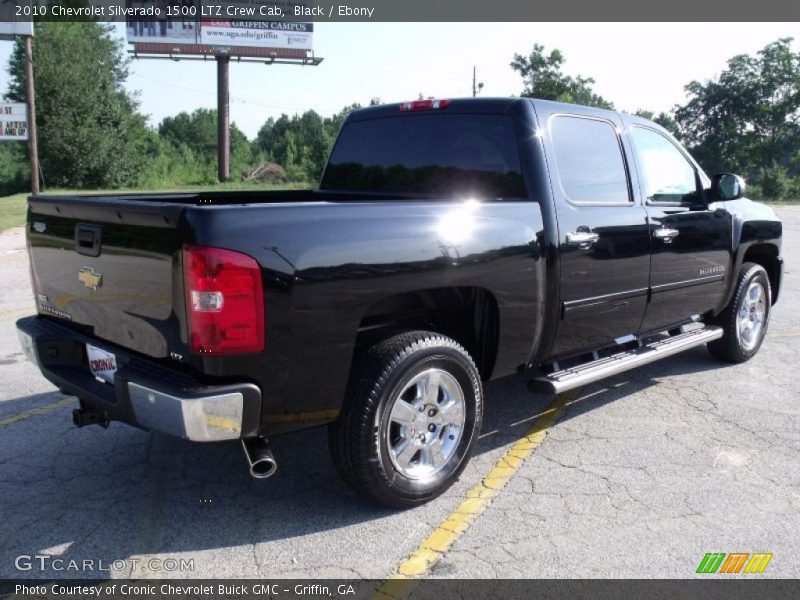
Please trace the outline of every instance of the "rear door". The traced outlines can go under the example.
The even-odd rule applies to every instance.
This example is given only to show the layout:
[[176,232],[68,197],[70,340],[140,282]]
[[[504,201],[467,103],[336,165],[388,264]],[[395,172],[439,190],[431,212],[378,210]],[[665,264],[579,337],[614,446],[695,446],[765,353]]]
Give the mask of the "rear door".
[[622,124],[618,115],[609,111],[599,111],[576,106],[566,113],[561,105],[535,102],[546,150],[558,220],[560,260],[561,317],[551,355],[557,356],[595,348],[612,343],[614,339],[637,332],[645,311],[649,273],[649,232],[644,208],[634,200],[625,153],[626,141],[621,134]]
[[732,228],[731,216],[722,202],[706,203],[708,195],[702,192],[709,182],[681,147],[662,132],[643,124],[632,122],[628,129],[634,148],[642,193],[649,218],[652,251],[650,288],[651,298],[642,327],[643,332],[665,329],[716,308],[722,302],[726,289],[725,283],[732,264],[731,244]]

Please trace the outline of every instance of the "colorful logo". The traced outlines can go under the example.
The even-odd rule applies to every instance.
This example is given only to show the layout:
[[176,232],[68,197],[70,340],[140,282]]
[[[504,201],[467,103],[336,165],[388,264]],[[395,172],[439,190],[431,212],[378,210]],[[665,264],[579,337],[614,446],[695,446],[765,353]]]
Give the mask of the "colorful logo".
[[723,574],[750,573],[763,573],[773,556],[773,553],[707,553],[697,568],[696,573],[709,574],[718,573]]

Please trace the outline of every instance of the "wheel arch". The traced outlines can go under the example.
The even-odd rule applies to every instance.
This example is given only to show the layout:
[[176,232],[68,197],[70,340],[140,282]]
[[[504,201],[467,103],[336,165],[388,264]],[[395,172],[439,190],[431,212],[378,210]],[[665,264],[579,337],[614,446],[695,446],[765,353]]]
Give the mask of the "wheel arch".
[[359,352],[383,339],[402,331],[419,329],[432,331],[448,336],[464,347],[473,359],[484,381],[491,377],[497,357],[499,338],[499,313],[497,300],[492,292],[485,288],[473,286],[450,286],[409,291],[384,297],[369,306],[360,320],[354,352]]
[[781,264],[779,256],[779,251],[776,245],[769,243],[756,243],[747,248],[742,257],[740,265],[749,262],[755,263],[761,265],[766,271],[769,277],[771,292],[771,305],[775,304],[779,295],[781,280]]

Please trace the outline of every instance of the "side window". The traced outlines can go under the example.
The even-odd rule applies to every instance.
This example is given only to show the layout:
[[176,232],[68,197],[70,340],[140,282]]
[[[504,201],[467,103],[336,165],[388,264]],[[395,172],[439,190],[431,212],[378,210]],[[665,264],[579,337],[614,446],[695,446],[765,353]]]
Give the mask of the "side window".
[[560,182],[569,201],[578,204],[626,204],[631,202],[622,150],[616,128],[608,121],[587,118],[567,116],[555,116],[550,123],[550,130]]
[[697,185],[695,169],[673,143],[657,132],[646,128],[634,126],[632,130],[632,136],[642,172],[642,176],[645,196],[648,202],[658,204],[690,205],[697,201]]

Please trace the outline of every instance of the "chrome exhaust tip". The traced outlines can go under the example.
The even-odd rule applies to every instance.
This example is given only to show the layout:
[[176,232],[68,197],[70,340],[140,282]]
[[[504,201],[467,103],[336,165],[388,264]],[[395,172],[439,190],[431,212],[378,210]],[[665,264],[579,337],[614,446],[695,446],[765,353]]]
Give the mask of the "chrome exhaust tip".
[[244,452],[249,468],[250,474],[253,478],[260,479],[265,479],[274,475],[277,469],[277,463],[273,454],[269,443],[266,438],[253,438],[251,439],[242,439],[242,444]]

